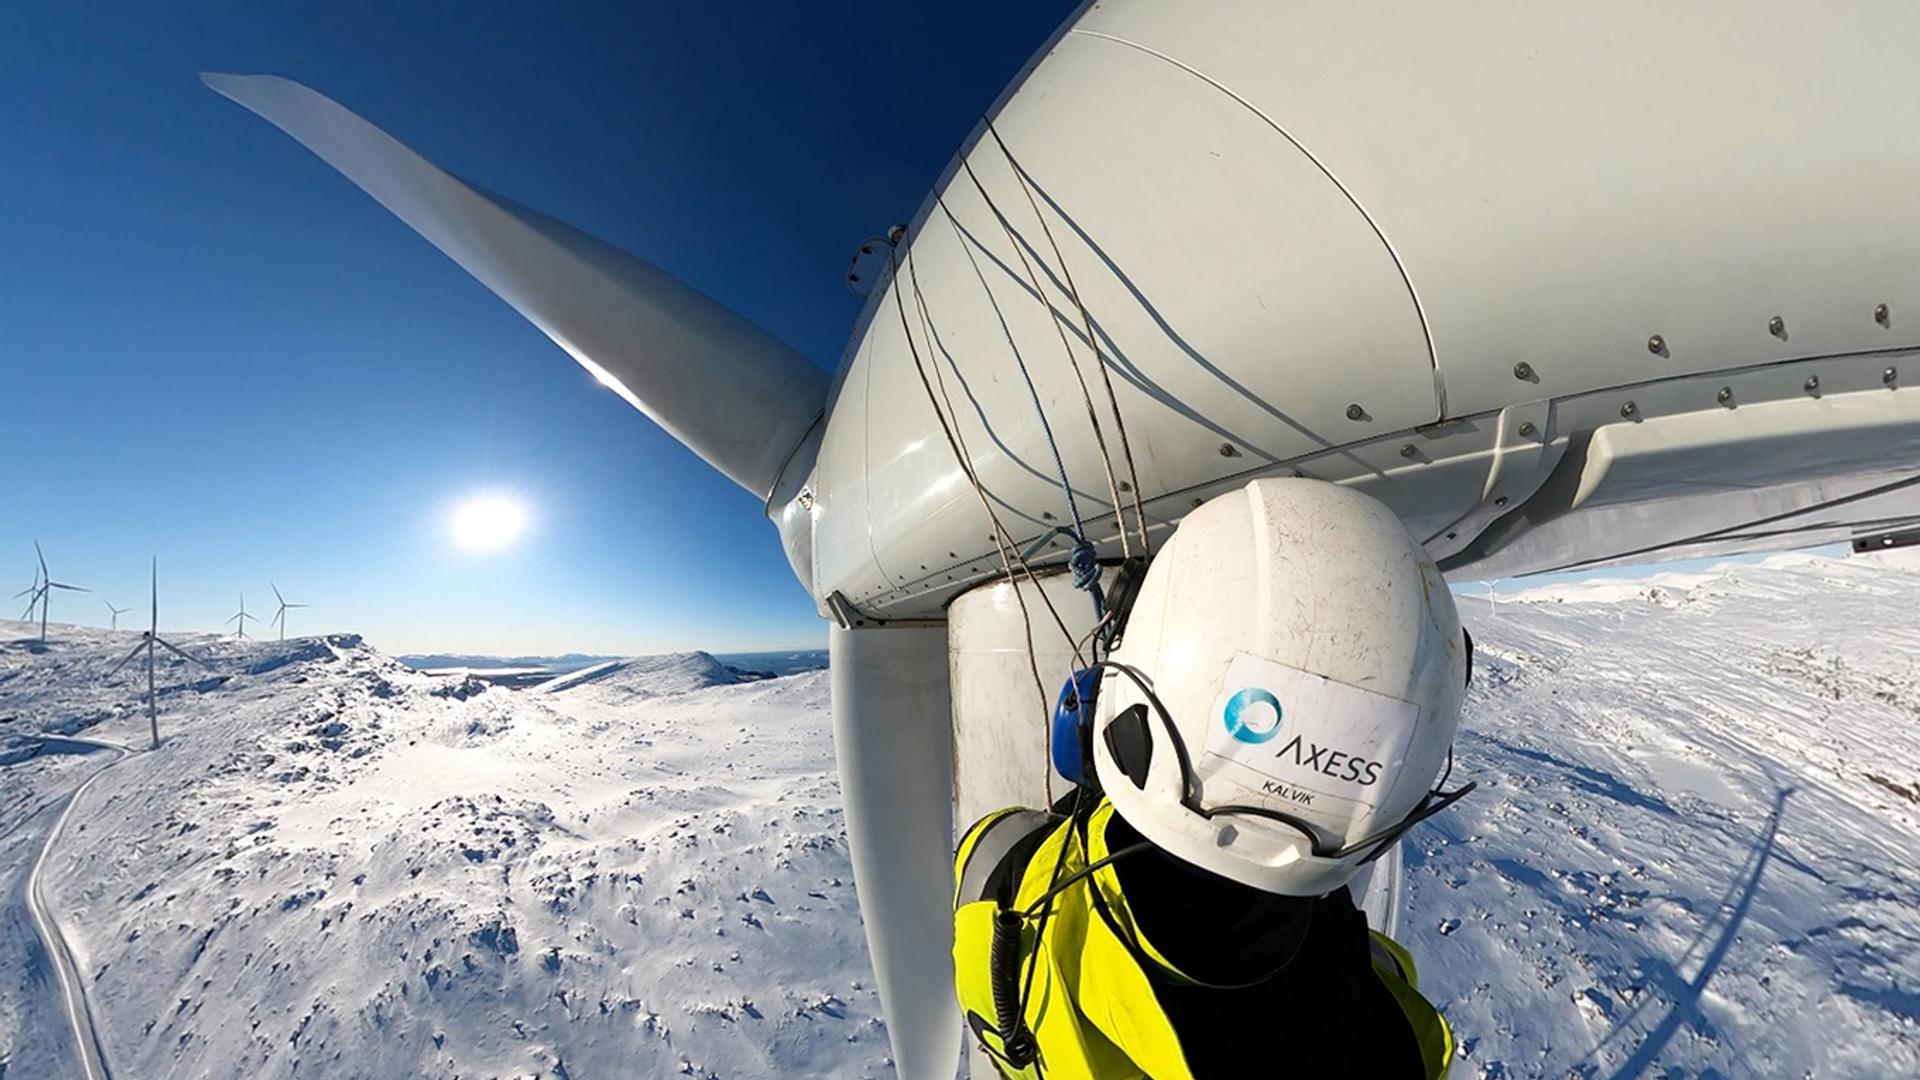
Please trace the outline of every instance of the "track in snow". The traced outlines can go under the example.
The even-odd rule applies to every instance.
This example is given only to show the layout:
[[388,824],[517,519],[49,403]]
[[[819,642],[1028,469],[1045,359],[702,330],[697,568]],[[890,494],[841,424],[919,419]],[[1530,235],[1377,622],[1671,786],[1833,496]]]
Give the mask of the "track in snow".
[[44,741],[80,745],[91,749],[83,752],[106,751],[116,756],[91,774],[66,797],[27,878],[24,893],[26,906],[46,953],[53,964],[60,992],[62,1010],[72,1033],[73,1052],[82,1070],[78,1075],[86,1080],[112,1080],[104,1043],[97,1028],[81,976],[55,914],[43,895],[42,872],[77,802],[101,775],[125,758],[130,750],[117,744],[77,738]]

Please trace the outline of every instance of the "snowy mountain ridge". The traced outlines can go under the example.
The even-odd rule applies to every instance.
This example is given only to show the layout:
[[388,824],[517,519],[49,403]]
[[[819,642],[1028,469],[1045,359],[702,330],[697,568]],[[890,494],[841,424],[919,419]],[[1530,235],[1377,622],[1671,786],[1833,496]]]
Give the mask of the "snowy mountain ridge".
[[584,690],[601,703],[615,705],[751,681],[750,677],[703,651],[614,659],[555,677],[534,687],[535,692],[545,695],[570,694]]

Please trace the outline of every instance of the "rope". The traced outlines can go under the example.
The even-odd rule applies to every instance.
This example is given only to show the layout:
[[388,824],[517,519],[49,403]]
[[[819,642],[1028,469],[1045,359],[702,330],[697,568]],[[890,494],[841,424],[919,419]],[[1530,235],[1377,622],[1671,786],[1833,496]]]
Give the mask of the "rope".
[[[1062,456],[1045,408],[1024,358],[1012,338],[1011,331],[1001,319],[1003,334],[1022,377],[1053,458],[1073,525],[1073,536],[1084,539],[1085,529]],[[943,196],[935,192],[936,203],[948,220],[962,251],[966,253],[978,276],[979,268],[953,214],[944,202]],[[914,276],[914,288],[918,296],[917,274],[909,258],[909,273]],[[989,288],[987,297],[997,310],[997,305]]]
[[[1140,484],[1123,419],[1104,356],[1088,310],[1082,299],[1072,278],[1070,268],[1037,204],[1025,173],[999,134],[990,116],[982,116],[986,126],[1019,183],[1061,270],[1064,283],[1081,317],[1089,346],[1093,350],[1113,417],[1128,475],[1139,538],[1143,554],[1149,553],[1150,548],[1140,491]],[[1124,555],[1125,524],[1116,490],[1114,494],[1116,523],[1121,531]]]
[[1034,540],[1020,555],[1023,561],[1031,559],[1057,536],[1065,536],[1074,540],[1067,564],[1074,587],[1090,593],[1094,603],[1096,620],[1104,621],[1107,614],[1104,595],[1099,584],[1101,570],[1095,545],[1066,526],[1058,526]]
[[[957,415],[937,361],[933,364],[935,380],[938,384],[940,400],[945,402],[944,413],[929,391],[929,402],[956,452],[963,470],[995,527],[995,541],[1010,581],[1013,581],[1008,556],[1010,550],[1028,579],[1038,590],[1037,579],[1029,562],[1030,556],[1018,552],[1010,533],[992,507],[984,489],[971,465],[971,457],[956,420],[949,429],[947,414]],[[907,258],[908,277],[914,289],[917,307],[922,317],[923,329],[927,336],[930,352],[935,348],[927,305],[917,282],[917,268],[910,253]],[[1040,589],[1039,593],[1059,629],[1071,645],[1076,641],[1045,590]],[[901,311],[903,331],[907,336],[910,350],[919,368],[920,360]],[[924,388],[927,384],[925,370],[921,366],[919,372]],[[1016,596],[1025,612],[1025,603],[1016,586]],[[1073,647],[1076,663],[1082,662],[1079,650]],[[1042,686],[1043,709],[1048,696]],[[1031,634],[1029,630],[1029,655],[1032,660]],[[1041,685],[1035,663],[1036,684]]]
[[1121,502],[1109,452],[1087,382],[1069,342],[1058,313],[1048,300],[1035,272],[1005,215],[1001,213],[968,161],[963,158],[961,164],[976,189],[1002,227],[1032,287],[1035,297],[1046,311],[1049,321],[1055,329],[1079,385],[1100,456],[1116,519],[1121,526],[1119,532],[1123,557],[1131,557],[1130,545],[1121,515]]
[[[1044,683],[1039,672],[1028,605],[1015,577],[1009,550],[1015,548],[1011,537],[994,508],[974,470],[962,436],[950,425],[939,401],[945,398],[949,411],[952,407],[937,362],[934,369],[940,385],[938,399],[915,342],[900,293],[897,248],[889,247],[889,258],[894,278],[890,289],[913,362],[931,407],[956,460],[994,527],[996,550],[1020,608],[1027,635],[1027,657],[1041,708],[1045,747],[1043,759],[1043,781],[1048,800],[1052,802],[1052,723]],[[1017,560],[1029,582],[1034,585],[1073,652],[1077,670],[1085,663],[1077,643],[1024,557]],[[931,336],[930,321],[909,253],[908,260],[909,279],[915,286],[916,304],[927,327],[930,349],[935,347]]]

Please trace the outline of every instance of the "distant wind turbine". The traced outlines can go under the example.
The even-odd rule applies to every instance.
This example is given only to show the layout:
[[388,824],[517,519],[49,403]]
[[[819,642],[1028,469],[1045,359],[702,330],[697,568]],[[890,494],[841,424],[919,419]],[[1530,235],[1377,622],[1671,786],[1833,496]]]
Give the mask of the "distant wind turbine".
[[237,637],[241,640],[245,640],[245,621],[250,618],[257,622],[257,617],[251,616],[247,613],[244,604],[244,591],[241,591],[239,612],[225,622],[237,624]]
[[38,561],[38,570],[33,588],[15,596],[32,594],[22,619],[30,619],[33,607],[38,604],[40,608],[40,643],[45,644],[51,590],[56,589],[83,592],[90,591],[80,586],[52,581],[41,546],[35,540],[34,544]]
[[276,584],[270,583],[279,606],[275,616],[269,622],[270,626],[278,624],[279,630],[279,639],[284,641],[285,633],[285,617],[288,609],[309,607],[310,605],[303,603],[288,603],[279,592]]
[[21,618],[25,621],[31,617],[32,609],[38,601],[41,584],[41,578],[38,566],[36,564],[31,585],[27,588],[13,595],[13,599],[18,599],[22,597],[30,597],[28,605]]
[[141,643],[106,674],[109,679],[144,650],[147,658],[148,706],[152,747],[157,749],[160,744],[157,726],[157,709],[155,685],[155,658],[154,647],[158,645],[195,664],[205,667],[205,663],[157,636],[157,558],[154,558],[152,570],[152,593],[150,629],[143,633]]
[[103,597],[102,601],[109,609],[111,614],[110,629],[117,630],[117,616],[131,609],[116,607]]

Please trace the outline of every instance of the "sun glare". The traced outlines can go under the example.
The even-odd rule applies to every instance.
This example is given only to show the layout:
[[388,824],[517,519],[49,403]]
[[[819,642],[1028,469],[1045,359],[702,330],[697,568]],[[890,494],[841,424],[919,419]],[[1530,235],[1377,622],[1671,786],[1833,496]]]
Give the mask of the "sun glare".
[[495,494],[474,497],[460,504],[455,510],[451,520],[451,533],[456,544],[464,550],[476,552],[498,551],[510,545],[522,534],[526,524],[526,511],[519,501],[509,496]]

